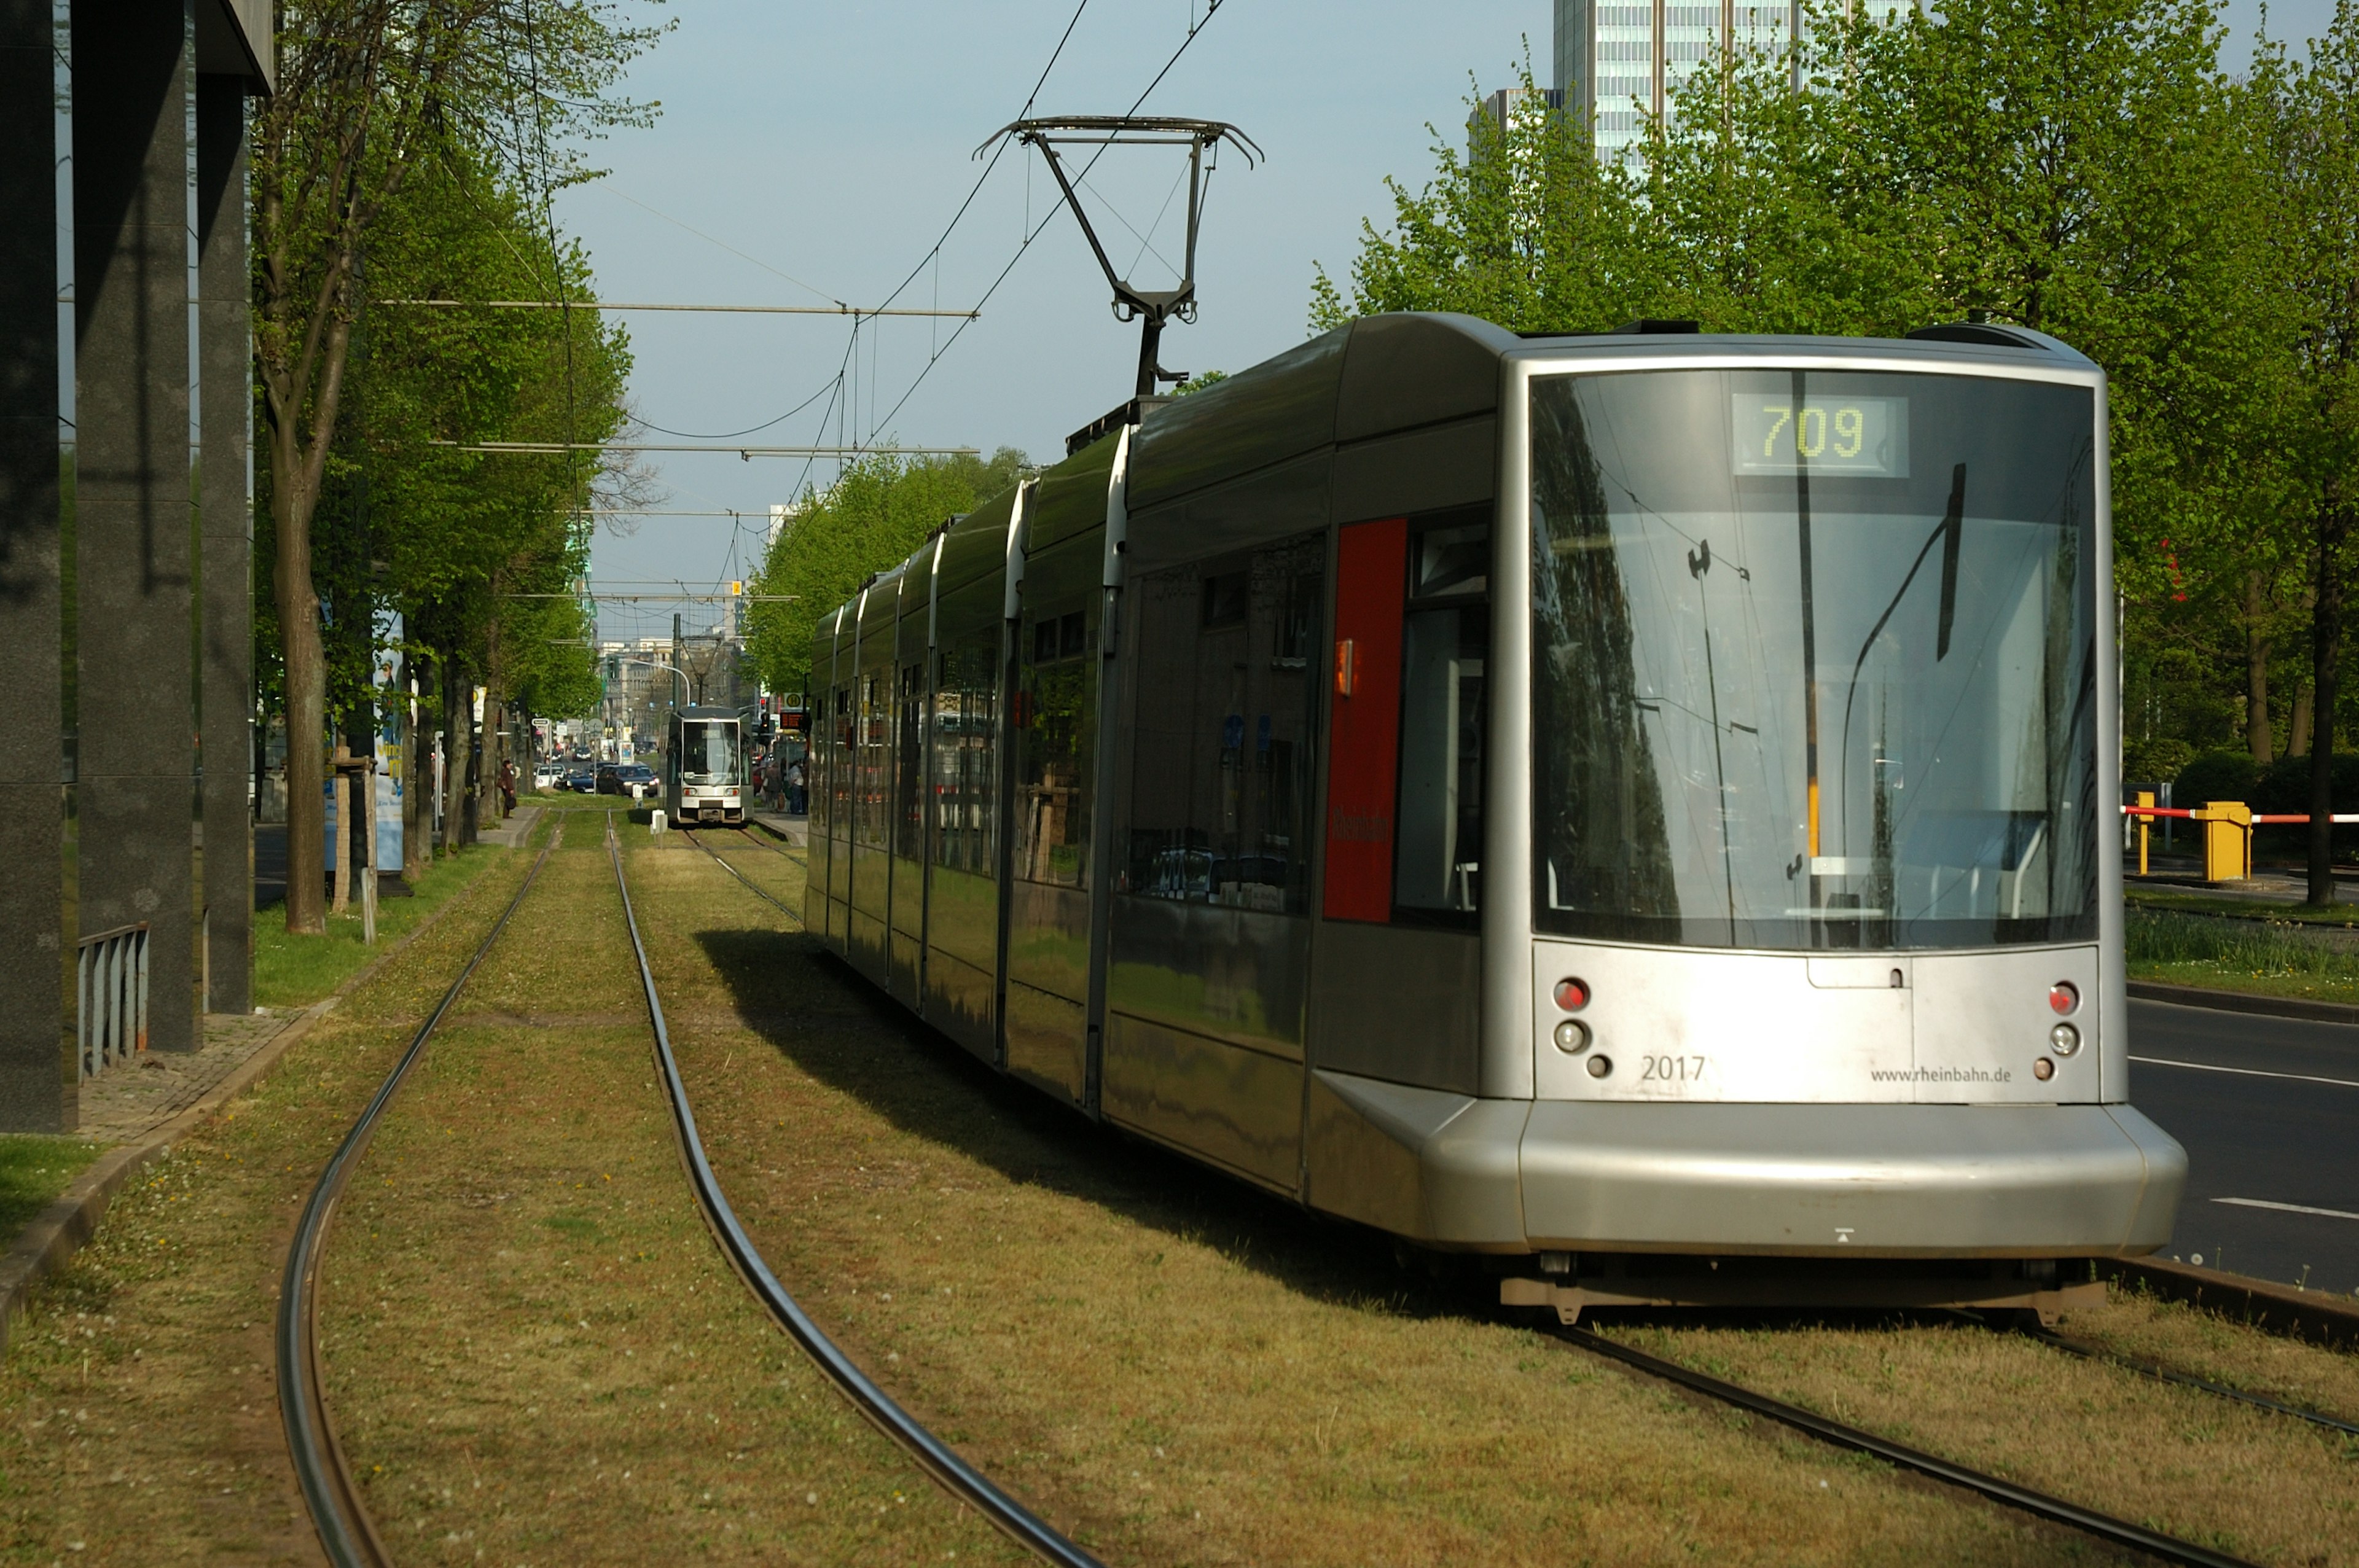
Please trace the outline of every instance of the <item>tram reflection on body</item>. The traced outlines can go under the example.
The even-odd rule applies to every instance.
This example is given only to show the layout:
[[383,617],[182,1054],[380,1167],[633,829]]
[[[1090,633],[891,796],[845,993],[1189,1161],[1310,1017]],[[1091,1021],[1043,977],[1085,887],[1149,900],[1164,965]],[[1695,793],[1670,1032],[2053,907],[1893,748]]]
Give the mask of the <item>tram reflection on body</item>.
[[1465,317],[1404,314],[1357,320],[1191,396],[1130,406],[1074,438],[1068,459],[958,519],[820,622],[814,651],[810,930],[977,1057],[1071,1105],[1310,1206],[1439,1250],[1539,1256],[1545,1271],[1840,1277],[1831,1259],[1919,1260],[1961,1300],[2054,1277],[2054,1259],[2143,1253],[2167,1241],[2185,1177],[2184,1152],[2129,1104],[2118,863],[2106,850],[2117,755],[2104,374],[2064,344],[2013,328],[1954,326],[1897,340],[1740,337],[1654,330],[1529,340]]

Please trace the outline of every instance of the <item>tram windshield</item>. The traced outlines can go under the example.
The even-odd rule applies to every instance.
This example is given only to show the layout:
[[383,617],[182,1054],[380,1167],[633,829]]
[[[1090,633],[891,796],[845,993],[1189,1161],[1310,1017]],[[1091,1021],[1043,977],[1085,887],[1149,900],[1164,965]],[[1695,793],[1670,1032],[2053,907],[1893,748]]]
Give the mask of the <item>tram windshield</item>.
[[1966,376],[1778,370],[1652,372],[1536,378],[1532,396],[1534,902],[1538,930],[1651,942],[1792,949],[1947,947],[2094,938],[2096,879],[2093,396],[2090,389]]
[[684,783],[704,785],[735,783],[738,776],[738,726],[731,720],[713,721],[683,721],[680,726],[680,777]]

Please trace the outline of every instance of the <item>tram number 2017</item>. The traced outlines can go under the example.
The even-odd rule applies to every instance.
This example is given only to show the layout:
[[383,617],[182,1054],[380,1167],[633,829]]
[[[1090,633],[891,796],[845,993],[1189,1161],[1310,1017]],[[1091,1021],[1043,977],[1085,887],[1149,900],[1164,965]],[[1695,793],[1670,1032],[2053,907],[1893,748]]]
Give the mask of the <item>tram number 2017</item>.
[[1647,1055],[1642,1058],[1642,1081],[1687,1083],[1700,1080],[1703,1075],[1707,1059],[1703,1054],[1691,1055]]

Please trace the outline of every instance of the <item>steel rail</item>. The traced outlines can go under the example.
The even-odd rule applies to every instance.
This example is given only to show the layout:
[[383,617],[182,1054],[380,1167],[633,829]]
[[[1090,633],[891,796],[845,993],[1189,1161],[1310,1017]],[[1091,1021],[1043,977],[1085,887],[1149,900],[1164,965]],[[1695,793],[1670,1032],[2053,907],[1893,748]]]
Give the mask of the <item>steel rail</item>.
[[673,1050],[630,896],[611,810],[607,819],[607,844],[647,1007],[658,1062],[692,1187],[724,1254],[774,1318],[874,1425],[908,1453],[934,1481],[1025,1549],[1060,1568],[1103,1568],[1100,1562],[1012,1498],[907,1412],[819,1327],[773,1274],[735,1214],[709,1162]]
[[1560,1325],[1551,1331],[1563,1342],[1788,1426],[1837,1447],[1870,1454],[1899,1467],[1955,1486],[2024,1512],[2074,1528],[2098,1539],[2190,1568],[2257,1568],[2251,1562],[2124,1520],[1897,1443],[1628,1346],[1588,1329]]
[[777,854],[808,871],[808,859],[798,855],[766,838],[756,834],[748,828],[741,827],[736,830],[757,847]]
[[2115,1367],[2157,1380],[2198,1390],[2349,1435],[2359,1436],[2358,1423],[2201,1378],[2155,1360],[2114,1351],[2068,1336],[2043,1326],[2025,1325],[2018,1330],[2027,1337],[2066,1354]]
[[700,839],[691,837],[690,841],[755,894],[767,902],[794,921],[798,929],[807,929],[803,916],[777,897],[762,888]]
[[335,1568],[390,1568],[391,1559],[366,1510],[327,1414],[316,1328],[318,1274],[337,1202],[372,1138],[378,1121],[464,988],[529,892],[562,831],[559,822],[515,896],[424,1022],[328,1162],[302,1214],[288,1254],[276,1330],[277,1379],[283,1427],[299,1485],[325,1554]]

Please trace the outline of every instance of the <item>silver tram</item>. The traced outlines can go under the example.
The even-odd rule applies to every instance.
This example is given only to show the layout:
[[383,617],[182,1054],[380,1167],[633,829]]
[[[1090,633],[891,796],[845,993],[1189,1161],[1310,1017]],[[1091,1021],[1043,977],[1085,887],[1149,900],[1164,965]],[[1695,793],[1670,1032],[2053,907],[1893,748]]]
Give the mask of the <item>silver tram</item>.
[[818,626],[808,925],[848,962],[972,1053],[1078,1108],[1311,1206],[1438,1249],[1528,1255],[1604,1299],[1713,1299],[1708,1292],[1606,1281],[1803,1259],[1978,1260],[1964,1273],[2038,1281],[2060,1257],[2142,1254],[2167,1241],[2185,1180],[2184,1151],[2129,1104],[2118,858],[2108,851],[2117,742],[2104,376],[2063,343],[2007,327],[1939,327],[1900,341],[1625,332],[1527,340],[1465,317],[1401,314],[1356,320],[1190,398],[1127,406],[1071,438],[1068,460],[958,520]]
[[663,762],[664,803],[669,821],[683,827],[711,823],[733,827],[743,826],[748,792],[746,758],[741,715],[733,708],[691,706],[673,711],[668,724]]

